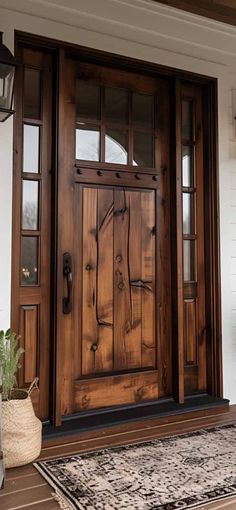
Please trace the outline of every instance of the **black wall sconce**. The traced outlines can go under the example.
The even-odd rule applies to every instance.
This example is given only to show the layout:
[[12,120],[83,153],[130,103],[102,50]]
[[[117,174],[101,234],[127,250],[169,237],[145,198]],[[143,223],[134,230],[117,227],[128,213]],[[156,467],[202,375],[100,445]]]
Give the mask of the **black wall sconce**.
[[0,122],[4,122],[8,118],[15,112],[12,108],[13,104],[14,83],[15,77],[15,71],[19,64],[8,48],[3,44],[3,34],[4,33],[0,32]]

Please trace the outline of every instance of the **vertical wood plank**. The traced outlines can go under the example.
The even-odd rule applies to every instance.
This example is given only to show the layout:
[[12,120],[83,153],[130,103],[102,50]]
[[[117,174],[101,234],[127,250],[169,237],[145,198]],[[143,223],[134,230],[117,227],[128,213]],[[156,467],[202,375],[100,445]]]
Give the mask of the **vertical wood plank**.
[[176,214],[172,216],[172,226],[173,238],[177,243],[173,242],[172,246],[173,274],[172,272],[173,282],[172,292],[173,328],[173,335],[174,339],[173,346],[173,392],[176,399],[179,403],[184,403],[184,343],[183,330],[184,326],[183,317],[183,246],[182,237],[183,239],[182,225],[182,157],[181,144],[182,140],[181,119],[181,84],[178,77],[175,83],[175,96],[176,118],[175,127],[176,143],[175,180],[172,181],[172,198],[174,207]]
[[197,365],[197,330],[196,325],[197,327],[196,318],[196,299],[184,299],[184,322],[185,326],[184,330],[185,352],[185,365]]
[[141,259],[142,241],[141,237],[142,233],[141,226],[141,196],[142,192],[128,191],[126,192],[127,204],[129,211],[129,229],[128,252],[129,283],[131,307],[131,328],[128,334],[127,349],[128,347],[128,364],[130,368],[136,368],[141,367],[142,363],[141,355],[142,305],[142,297],[143,287],[141,265]]
[[143,192],[141,196],[141,215],[142,223],[141,227],[142,235],[142,245],[141,249],[142,269],[141,279],[144,284],[142,290],[142,367],[156,367],[156,350],[157,346],[156,331],[156,319],[155,276],[155,266],[156,262],[155,257],[156,222],[155,213],[155,191]]
[[21,372],[23,372],[21,379],[21,385],[26,385],[31,383],[37,375],[37,358],[38,336],[38,306],[31,306],[27,305],[20,308],[20,326],[21,344],[25,351],[24,357],[24,361]]
[[[156,231],[157,229],[156,244],[157,276],[156,280],[157,308],[157,333],[158,349],[157,356],[159,375],[159,391],[161,396],[167,396],[172,395],[173,381],[173,374],[172,323],[171,302],[172,292],[171,263],[170,257],[171,249],[171,241],[174,240],[175,224],[172,234],[170,229],[171,217],[175,218],[173,203],[170,198],[170,183],[174,177],[172,172],[175,165],[175,161],[171,161],[170,155],[173,154],[170,138],[171,126],[170,128],[171,116],[171,99],[173,96],[169,83],[164,79],[158,79],[157,84],[156,107],[156,138],[155,142],[156,162],[156,166],[159,172],[157,194]],[[173,242],[174,251],[175,246]]]
[[75,234],[74,229],[75,224],[74,189],[74,184],[71,178],[71,173],[67,170],[74,168],[75,140],[74,134],[75,120],[75,109],[74,105],[75,95],[75,69],[74,62],[66,58],[65,52],[61,48],[59,58],[59,107],[58,130],[58,146],[59,150],[58,159],[58,198],[57,221],[58,227],[57,266],[57,334],[55,377],[56,384],[55,401],[55,424],[60,426],[61,420],[61,415],[73,412],[73,392],[74,370],[75,336],[75,319],[77,312],[73,301],[72,313],[67,315],[62,313],[62,301],[67,292],[65,278],[63,278],[63,252],[69,252],[72,256],[72,271],[74,271],[75,258],[74,243]]
[[113,368],[113,222],[114,204],[113,191],[109,189],[98,189],[97,218],[97,247],[98,251],[97,286],[97,314],[98,336],[98,348],[95,352],[95,371],[100,372],[111,371]]
[[195,116],[196,128],[196,145],[195,149],[196,155],[196,197],[197,245],[197,262],[198,300],[197,298],[198,306],[197,312],[198,328],[198,361],[199,365],[198,370],[198,391],[205,391],[207,388],[207,365],[206,356],[207,352],[206,347],[206,306],[205,302],[206,298],[205,293],[205,246],[204,223],[204,170],[203,147],[203,116],[202,93],[202,87],[195,87],[196,103],[196,112]]
[[114,326],[114,370],[121,370],[129,367],[131,362],[129,344],[129,334],[131,330],[132,320],[132,308],[130,292],[128,251],[130,218],[129,217],[129,206],[126,194],[124,190],[114,190]]
[[94,188],[83,188],[83,243],[82,247],[83,255],[83,280],[82,284],[83,288],[82,309],[83,310],[82,317],[82,375],[90,374],[94,372],[95,362],[95,351],[93,348],[98,342],[97,313],[97,268],[98,260],[97,237],[97,209],[98,191]]

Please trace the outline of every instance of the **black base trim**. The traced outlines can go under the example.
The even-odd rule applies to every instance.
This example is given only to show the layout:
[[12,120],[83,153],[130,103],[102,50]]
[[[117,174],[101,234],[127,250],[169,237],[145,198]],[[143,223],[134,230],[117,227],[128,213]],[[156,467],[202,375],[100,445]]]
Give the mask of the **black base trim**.
[[62,418],[62,426],[56,427],[47,422],[43,422],[43,435],[44,439],[48,438],[64,436],[70,434],[77,434],[78,432],[91,431],[100,428],[108,427],[121,424],[127,422],[131,422],[146,419],[177,415],[190,412],[219,407],[223,407],[229,405],[229,400],[210,396],[205,394],[187,397],[184,404],[177,403],[172,399],[148,402],[133,406],[127,406],[109,408],[78,413],[73,415],[69,415]]

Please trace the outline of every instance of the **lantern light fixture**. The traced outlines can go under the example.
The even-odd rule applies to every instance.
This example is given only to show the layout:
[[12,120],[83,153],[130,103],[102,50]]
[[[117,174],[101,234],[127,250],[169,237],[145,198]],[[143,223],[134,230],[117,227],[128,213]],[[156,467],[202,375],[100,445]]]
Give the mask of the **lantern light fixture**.
[[15,71],[19,64],[16,58],[12,54],[8,48],[3,44],[3,32],[0,32],[0,122],[3,122],[13,114],[14,114],[13,105],[13,97],[14,87]]

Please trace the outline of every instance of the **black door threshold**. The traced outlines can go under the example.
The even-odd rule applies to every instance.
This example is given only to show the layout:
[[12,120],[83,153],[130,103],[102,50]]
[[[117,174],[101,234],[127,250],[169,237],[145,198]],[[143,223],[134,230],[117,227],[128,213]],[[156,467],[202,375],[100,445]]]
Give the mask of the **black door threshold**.
[[90,431],[112,426],[140,420],[178,415],[195,411],[207,410],[227,406],[229,405],[229,400],[211,396],[206,394],[202,395],[187,397],[184,404],[177,403],[172,399],[144,403],[133,406],[127,406],[112,408],[108,408],[100,410],[83,412],[63,417],[61,426],[57,427],[53,426],[48,422],[43,422],[43,439],[79,433],[80,432]]

